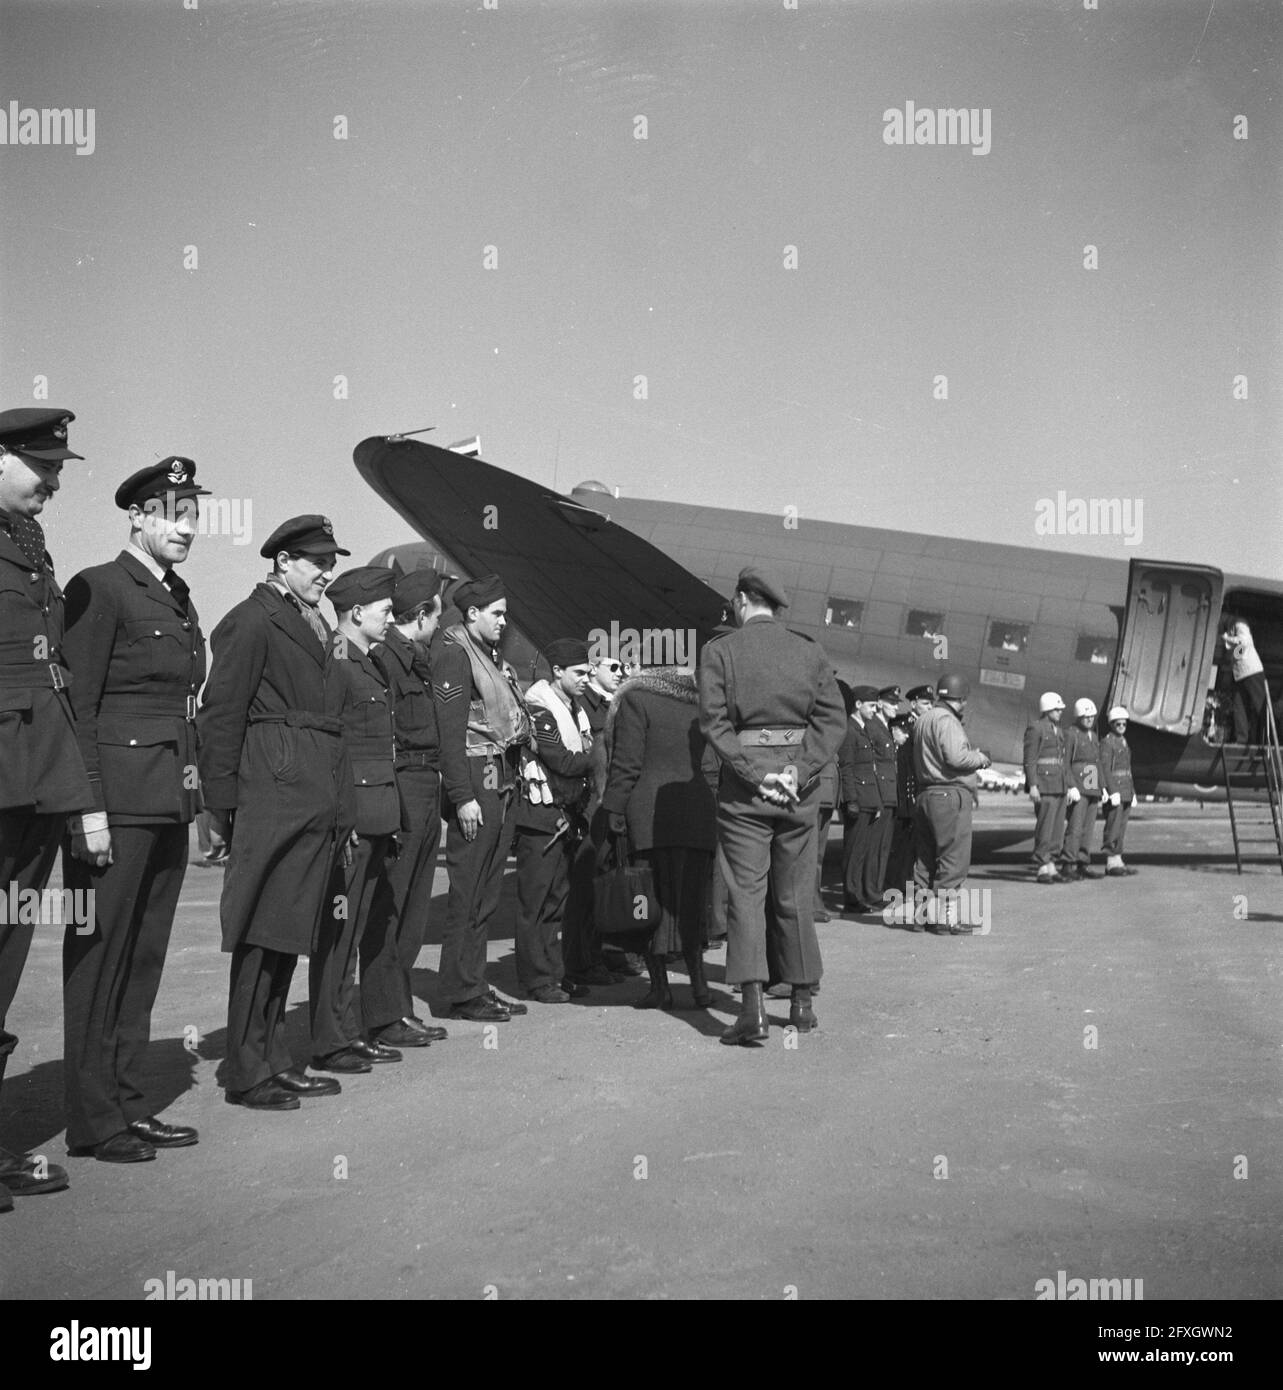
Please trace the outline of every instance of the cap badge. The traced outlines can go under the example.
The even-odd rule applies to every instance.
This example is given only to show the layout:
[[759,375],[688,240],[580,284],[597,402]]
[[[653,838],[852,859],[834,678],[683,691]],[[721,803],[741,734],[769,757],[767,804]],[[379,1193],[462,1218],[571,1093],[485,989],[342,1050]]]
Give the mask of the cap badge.
[[169,481],[175,484],[181,484],[187,480],[187,473],[186,466],[182,460],[175,460],[170,469],[167,476]]
[[51,431],[54,437],[60,439],[65,439],[67,436],[67,425],[68,421],[65,418],[53,426]]
[[331,520],[327,517],[321,517],[321,528],[326,535],[333,537],[333,526]]

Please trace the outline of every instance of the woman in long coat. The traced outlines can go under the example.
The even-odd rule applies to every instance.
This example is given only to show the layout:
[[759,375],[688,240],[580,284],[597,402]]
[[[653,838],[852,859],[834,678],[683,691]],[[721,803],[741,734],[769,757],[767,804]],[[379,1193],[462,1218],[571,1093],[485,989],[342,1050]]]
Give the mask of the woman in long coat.
[[716,838],[716,802],[701,767],[706,745],[698,725],[698,697],[693,675],[685,668],[659,666],[623,682],[615,695],[605,732],[609,768],[602,805],[613,833],[627,833],[631,854],[649,863],[662,918],[637,947],[645,952],[652,987],[636,1008],[671,1008],[674,1004],[665,969],[670,958],[681,955],[688,966],[695,1008],[707,1007],[711,1000],[703,972],[703,952],[707,943],[707,908]]

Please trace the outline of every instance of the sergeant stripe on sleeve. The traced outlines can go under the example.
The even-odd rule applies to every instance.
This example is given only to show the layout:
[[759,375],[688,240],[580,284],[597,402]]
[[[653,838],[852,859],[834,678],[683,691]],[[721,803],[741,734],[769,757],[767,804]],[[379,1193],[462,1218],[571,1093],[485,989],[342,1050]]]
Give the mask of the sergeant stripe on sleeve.
[[460,683],[456,685],[449,682],[433,683],[433,691],[436,698],[443,702],[447,703],[459,697],[463,692],[463,687]]

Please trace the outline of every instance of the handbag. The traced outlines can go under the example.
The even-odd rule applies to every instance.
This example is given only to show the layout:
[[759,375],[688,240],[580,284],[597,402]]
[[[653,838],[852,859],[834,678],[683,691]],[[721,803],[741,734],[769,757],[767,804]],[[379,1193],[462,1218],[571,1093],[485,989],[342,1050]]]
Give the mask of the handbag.
[[652,871],[648,864],[631,864],[627,835],[607,836],[598,851],[593,888],[594,925],[597,932],[606,937],[653,930],[661,921],[661,909],[655,893]]

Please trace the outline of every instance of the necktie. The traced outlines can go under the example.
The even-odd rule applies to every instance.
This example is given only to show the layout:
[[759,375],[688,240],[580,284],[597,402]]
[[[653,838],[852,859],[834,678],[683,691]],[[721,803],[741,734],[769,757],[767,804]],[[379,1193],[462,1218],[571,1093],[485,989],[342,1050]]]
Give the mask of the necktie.
[[170,569],[162,576],[162,582],[171,593],[184,614],[188,614],[189,602],[189,586]]

